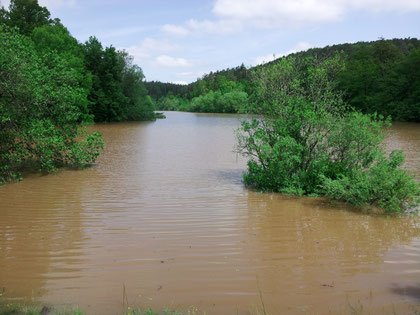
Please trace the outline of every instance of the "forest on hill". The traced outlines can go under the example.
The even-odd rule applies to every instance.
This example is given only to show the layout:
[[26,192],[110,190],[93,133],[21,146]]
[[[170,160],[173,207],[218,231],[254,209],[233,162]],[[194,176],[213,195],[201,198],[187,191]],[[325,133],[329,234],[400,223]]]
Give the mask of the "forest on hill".
[[344,99],[351,107],[364,113],[377,113],[397,121],[409,121],[420,122],[420,41],[414,38],[388,40],[380,39],[376,41],[341,44],[319,48],[313,48],[306,51],[295,53],[255,67],[247,68],[243,64],[238,67],[210,73],[187,85],[157,82],[144,82],[149,94],[157,104],[158,109],[203,112],[234,113],[247,113],[259,100],[255,92],[253,77],[256,70],[265,67],[273,67],[284,59],[290,57],[300,60],[304,60],[313,58],[327,60],[340,53],[345,62],[345,67],[335,78],[337,90],[343,93]]

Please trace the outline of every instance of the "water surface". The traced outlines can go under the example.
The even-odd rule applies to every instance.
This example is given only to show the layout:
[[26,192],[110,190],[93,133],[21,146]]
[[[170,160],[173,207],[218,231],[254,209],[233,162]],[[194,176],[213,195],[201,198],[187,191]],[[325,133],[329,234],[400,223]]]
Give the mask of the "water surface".
[[[249,314],[261,309],[260,295],[269,314],[300,313],[350,313],[361,308],[367,313],[412,313],[420,308],[420,223],[418,218],[406,217],[391,218],[370,216],[354,212],[342,205],[332,205],[323,199],[286,197],[278,194],[262,194],[244,189],[240,175],[246,168],[246,161],[233,152],[235,141],[233,130],[239,126],[239,116],[167,112],[167,119],[151,123],[126,123],[97,125],[92,128],[101,131],[107,147],[94,167],[81,171],[63,170],[54,175],[31,176],[23,181],[0,187],[0,289],[7,298],[18,301],[31,299],[60,307],[78,306],[89,314],[120,314],[122,310],[124,286],[128,305],[159,309],[166,307],[178,310],[197,309],[199,314]],[[389,149],[404,149],[407,154],[406,166],[420,176],[420,124],[396,124],[388,140]]]

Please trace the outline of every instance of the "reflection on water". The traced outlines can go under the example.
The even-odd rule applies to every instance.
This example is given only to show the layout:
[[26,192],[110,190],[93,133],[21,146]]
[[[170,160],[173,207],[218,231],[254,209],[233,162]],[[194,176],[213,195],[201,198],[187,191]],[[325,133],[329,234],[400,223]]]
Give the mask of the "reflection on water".
[[[107,147],[95,167],[80,171],[61,171],[55,175],[30,177],[21,182],[0,187],[0,288],[5,288],[7,297],[15,299],[34,298],[41,302],[60,306],[77,305],[89,314],[117,314],[121,312],[123,287],[125,285],[129,305],[136,306],[185,310],[192,305],[209,314],[248,314],[260,301],[260,291],[269,314],[306,312],[317,313],[348,313],[360,304],[369,313],[398,312],[405,313],[420,305],[418,294],[420,275],[420,219],[411,217],[391,218],[369,216],[349,211],[341,206],[333,206],[323,199],[286,197],[276,194],[263,194],[246,190],[241,183],[241,174],[246,167],[246,161],[233,152],[235,141],[233,131],[240,123],[237,115],[213,115],[169,112],[166,119],[151,123],[96,124],[93,128],[102,132]],[[419,173],[420,125],[398,124],[388,142],[389,148],[403,148],[407,153],[407,167]]]

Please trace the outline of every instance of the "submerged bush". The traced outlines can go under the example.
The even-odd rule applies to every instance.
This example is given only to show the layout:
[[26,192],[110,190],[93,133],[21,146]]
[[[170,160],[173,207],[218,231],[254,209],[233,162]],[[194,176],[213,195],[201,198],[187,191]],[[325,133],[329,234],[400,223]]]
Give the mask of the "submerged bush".
[[65,165],[82,166],[95,160],[103,146],[103,141],[98,132],[88,136],[85,129],[79,124],[84,121],[88,115],[80,106],[85,100],[85,90],[80,85],[77,72],[73,69],[67,67],[66,61],[53,52],[38,54],[32,41],[23,35],[18,34],[17,30],[0,25],[0,183],[19,178],[19,171],[24,164],[35,163],[40,170],[51,171],[57,167]]
[[394,151],[389,158],[380,157],[376,164],[367,169],[359,169],[350,175],[345,175],[341,174],[335,179],[328,178],[322,175],[322,183],[320,186],[323,192],[328,196],[335,199],[344,200],[358,206],[373,205],[378,206],[388,212],[400,212],[405,202],[415,201],[412,199],[418,192],[418,186],[413,180],[406,170],[398,168],[405,159],[401,151]]
[[283,59],[271,67],[262,67],[254,73],[255,90],[252,111],[258,117],[243,121],[238,133],[238,141],[237,150],[249,158],[248,170],[244,175],[244,183],[257,189],[302,195],[324,195],[349,202],[359,206],[372,205],[379,206],[388,211],[401,211],[405,203],[413,200],[419,192],[418,186],[408,172],[399,168],[405,159],[400,151],[394,151],[388,157],[384,149],[385,127],[390,125],[389,121],[375,115],[366,115],[351,111],[345,105],[335,87],[334,78],[344,68],[340,56],[321,61],[314,58],[297,61],[293,58]]

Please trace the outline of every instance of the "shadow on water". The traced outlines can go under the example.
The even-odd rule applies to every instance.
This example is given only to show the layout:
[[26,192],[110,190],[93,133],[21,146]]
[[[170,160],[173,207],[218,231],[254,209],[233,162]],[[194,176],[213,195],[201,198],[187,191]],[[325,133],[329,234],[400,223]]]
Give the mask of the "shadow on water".
[[391,293],[392,291],[395,295],[396,294],[408,297],[417,301],[418,302],[420,302],[420,282],[418,285],[412,286],[400,286],[396,284],[391,288]]
[[243,170],[241,169],[238,169],[234,170],[217,170],[213,172],[213,174],[219,182],[220,181],[226,183],[238,184],[242,184],[243,174]]

